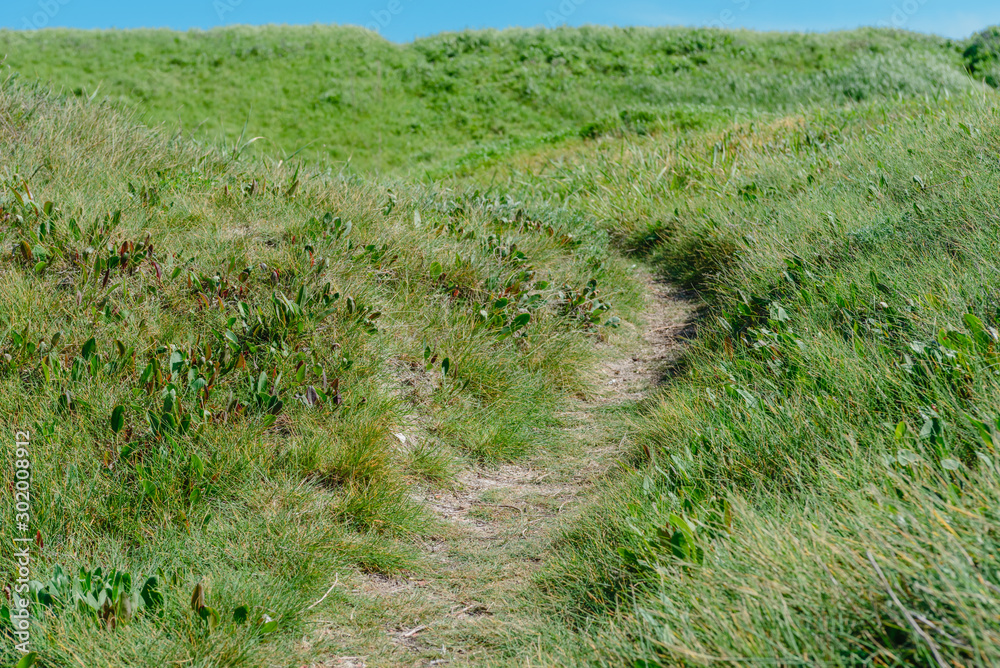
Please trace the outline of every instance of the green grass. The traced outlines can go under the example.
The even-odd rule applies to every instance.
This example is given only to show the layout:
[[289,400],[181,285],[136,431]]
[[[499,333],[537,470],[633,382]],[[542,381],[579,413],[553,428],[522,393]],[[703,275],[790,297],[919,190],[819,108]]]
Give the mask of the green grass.
[[910,80],[919,93],[939,86],[946,69],[960,63],[961,44],[902,32],[867,30],[825,35],[776,34],[680,29],[605,28],[487,31],[444,34],[398,46],[362,29],[336,26],[271,27],[240,27],[181,33],[165,30],[0,32],[0,54],[6,54],[6,64],[28,79],[37,78],[68,95],[111,100],[137,109],[143,121],[204,140],[235,142],[246,122],[248,138],[263,136],[253,147],[280,158],[296,154],[343,167],[344,163],[365,170],[439,174],[442,164],[495,147],[530,146],[544,136],[604,132],[620,124],[648,126],[660,120],[689,126],[729,119],[738,110],[790,109],[812,102],[840,103],[848,99],[880,95],[879,86],[901,69],[921,72]]
[[[4,341],[0,394],[5,432],[31,430],[34,522],[45,541],[33,574],[43,585],[57,564],[74,577],[78,568],[114,567],[140,577],[163,571],[164,616],[142,615],[122,634],[95,634],[95,620],[72,605],[40,609],[47,633],[33,640],[49,665],[64,665],[83,655],[92,666],[118,659],[130,665],[186,660],[196,665],[257,665],[292,660],[308,606],[338,569],[394,573],[415,563],[411,537],[438,530],[430,514],[411,499],[408,489],[425,477],[445,479],[458,462],[504,462],[537,448],[567,395],[586,390],[594,339],[609,331],[603,311],[585,319],[593,299],[571,306],[567,297],[596,279],[602,298],[627,312],[639,299],[622,260],[607,250],[606,234],[553,208],[535,208],[499,197],[374,184],[263,162],[245,163],[174,141],[138,126],[107,105],[51,96],[8,80],[0,92],[0,141],[5,147],[2,206],[3,267]],[[203,624],[185,608],[197,581],[210,581],[208,602],[227,623],[226,634],[207,636]],[[275,640],[225,620],[239,604],[279,621]],[[409,432],[413,449],[402,447],[393,433]],[[2,531],[12,537],[14,516],[4,513]],[[14,563],[10,541],[2,548],[4,563]],[[13,469],[5,467],[4,484],[13,483]]]
[[[602,507],[563,540],[560,556],[539,581],[555,607],[586,634],[603,633],[596,663],[644,665],[769,660],[787,663],[934,665],[936,655],[951,663],[988,666],[999,661],[1000,564],[998,555],[997,362],[997,201],[1000,173],[992,157],[1000,144],[996,94],[978,90],[939,102],[879,103],[809,112],[776,122],[740,125],[720,134],[621,140],[586,156],[587,177],[572,166],[551,180],[581,193],[580,204],[616,224],[615,231],[669,275],[697,290],[710,304],[679,380],[648,404],[638,427],[635,461],[643,460],[640,444],[652,450],[654,460],[614,486],[617,503]],[[595,631],[592,620],[611,614],[617,624]]]
[[[888,31],[798,35],[600,28],[461,33],[396,46],[353,28],[268,28],[176,34],[169,31],[0,33],[13,74],[0,88],[0,237],[5,250],[0,267],[0,421],[6,433],[31,429],[32,512],[45,546],[35,550],[36,645],[44,665],[304,665],[341,648],[312,644],[315,617],[349,609],[354,627],[381,634],[374,601],[335,587],[320,608],[308,609],[339,576],[434,572],[418,545],[447,531],[411,494],[415,485],[448,485],[471,464],[490,466],[561,447],[561,414],[573,396],[592,393],[595,370],[619,341],[611,317],[635,323],[644,301],[634,264],[647,264],[703,302],[697,336],[660,389],[645,401],[601,412],[594,433],[629,445],[580,518],[566,527],[525,592],[526,609],[513,628],[486,633],[494,659],[512,664],[655,666],[743,662],[988,666],[1000,663],[998,279],[1000,107],[994,90],[995,30],[960,43]],[[127,571],[137,585],[155,575],[159,594],[128,620],[122,603],[95,611],[58,600],[73,595],[57,566],[75,578],[80,568]],[[208,622],[189,604],[198,582],[208,585]],[[10,542],[0,549],[5,572],[16,572]],[[0,532],[17,536],[12,513],[3,514]]]

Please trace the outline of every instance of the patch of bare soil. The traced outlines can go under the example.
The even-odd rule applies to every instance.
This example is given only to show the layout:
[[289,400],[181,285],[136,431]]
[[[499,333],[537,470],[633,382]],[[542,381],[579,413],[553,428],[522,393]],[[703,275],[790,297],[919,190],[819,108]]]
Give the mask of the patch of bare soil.
[[624,401],[639,401],[668,374],[685,347],[685,343],[694,333],[694,306],[692,301],[675,287],[647,276],[645,281],[650,299],[649,307],[645,314],[645,324],[640,333],[644,346],[633,354],[610,361],[604,364],[605,392],[595,400],[599,403],[620,403]]
[[505,465],[495,469],[476,469],[463,472],[459,475],[453,488],[429,494],[424,500],[439,516],[453,522],[471,538],[482,540],[491,540],[502,536],[501,526],[508,526],[511,519],[525,524],[523,532],[527,532],[536,515],[547,511],[555,504],[561,505],[575,498],[580,490],[572,483],[546,483],[547,474],[530,466]]

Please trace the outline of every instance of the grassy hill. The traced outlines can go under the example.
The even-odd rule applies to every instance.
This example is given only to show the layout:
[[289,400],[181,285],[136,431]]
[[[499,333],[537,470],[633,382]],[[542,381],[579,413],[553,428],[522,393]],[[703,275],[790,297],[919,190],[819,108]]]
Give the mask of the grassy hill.
[[[668,275],[708,301],[697,339],[664,394],[644,406],[630,457],[638,472],[612,486],[617,504],[603,504],[562,542],[561,555],[539,581],[558,613],[586,637],[598,633],[606,665],[660,666],[764,657],[851,666],[878,656],[898,665],[933,665],[940,660],[982,666],[997,663],[1000,605],[998,423],[997,197],[1000,175],[993,157],[1000,145],[1000,111],[995,94],[978,92],[940,103],[896,102],[820,111],[698,135],[627,138],[563,162],[546,176],[561,190],[579,193],[580,203]],[[553,663],[584,661],[566,645],[552,651]],[[593,619],[611,615],[617,624],[594,626]]]
[[905,81],[904,94],[935,92],[958,69],[960,46],[948,41],[908,33],[868,30],[825,35],[775,34],[679,29],[582,29],[488,31],[445,34],[398,46],[357,27],[241,27],[181,33],[165,30],[0,32],[0,50],[9,66],[28,79],[36,78],[70,95],[108,99],[136,108],[143,121],[207,140],[236,142],[246,122],[246,138],[263,137],[254,147],[281,158],[293,154],[363,169],[418,171],[484,148],[531,145],[578,133],[591,134],[613,124],[647,125],[661,118],[684,126],[734,118],[741,111],[792,109],[817,102],[837,104],[878,95],[881,87]]
[[[423,662],[654,667],[742,662],[991,666],[1000,662],[1000,406],[997,375],[1000,101],[990,85],[998,57],[994,30],[962,44],[875,30],[808,36],[689,30],[561,30],[448,34],[397,47],[357,30],[316,27],[144,32],[1,34],[13,72],[0,87],[1,239],[0,421],[6,433],[32,431],[26,455],[8,438],[2,487],[15,492],[19,457],[31,459],[34,646],[41,665],[394,665]],[[547,508],[553,540],[531,541],[525,509],[489,495],[473,517],[504,511],[527,522],[503,542],[488,536],[450,558],[440,556],[460,535],[417,492],[448,494],[467,485],[471,470],[542,460],[538,478],[577,480],[560,468],[578,452],[607,464],[582,513]],[[572,429],[580,398],[598,394],[602,368],[635,350],[647,303],[646,269],[683,288],[699,310],[696,335],[649,396],[600,410]],[[328,136],[290,161],[233,146],[251,102],[255,111],[243,140],[264,133],[285,154],[301,143]],[[207,118],[226,119],[228,146],[215,145],[214,125],[186,135]],[[13,546],[0,547],[5,582],[18,570]],[[0,525],[6,536],[22,535],[15,513],[4,513]],[[0,606],[0,633],[12,640],[11,604]],[[327,168],[351,154],[354,170]]]
[[[501,198],[385,188],[198,151],[137,126],[112,108],[23,89],[8,80],[0,93],[0,140],[9,158],[3,180],[2,215],[3,257],[4,351],[1,392],[5,430],[31,430],[34,525],[46,538],[44,593],[71,605],[54,608],[48,640],[36,639],[48,665],[66,665],[80,652],[94,662],[160,665],[183,657],[216,665],[279,663],[303,625],[303,601],[337,568],[395,573],[414,557],[404,538],[438,530],[429,513],[412,501],[406,489],[420,480],[448,480],[460,463],[507,461],[544,444],[566,395],[585,390],[587,370],[612,305],[626,313],[638,294],[621,259],[608,253],[605,233],[554,208],[531,209]],[[165,604],[134,633],[95,635],[93,621],[72,611],[71,585],[51,569],[60,564],[73,579],[79,567],[99,563],[139,576],[157,578]],[[191,587],[210,572],[216,597],[208,603],[227,619],[227,636],[207,645],[199,636],[198,619],[183,615]],[[260,625],[228,623],[239,606],[279,620],[286,640],[260,648]],[[392,433],[420,421],[431,434],[416,451],[402,447]],[[4,534],[14,535],[15,517],[2,516]],[[126,614],[114,607],[99,613],[103,619]]]

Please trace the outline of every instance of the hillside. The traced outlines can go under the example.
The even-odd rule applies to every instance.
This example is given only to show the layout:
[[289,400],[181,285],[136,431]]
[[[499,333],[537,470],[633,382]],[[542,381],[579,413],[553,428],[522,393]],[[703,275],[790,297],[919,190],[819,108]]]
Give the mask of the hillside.
[[295,153],[342,167],[420,172],[475,150],[536,144],[622,121],[645,125],[660,118],[685,126],[730,120],[740,111],[791,109],[817,102],[837,104],[879,95],[879,88],[906,80],[906,93],[934,92],[958,67],[961,45],[915,34],[870,30],[823,35],[775,34],[678,29],[583,29],[483,31],[441,35],[398,46],[356,27],[242,27],[180,33],[165,30],[0,32],[0,51],[9,67],[29,79],[40,79],[54,89],[85,98],[108,99],[137,109],[143,121],[210,141],[236,142],[246,122],[246,138],[263,137],[253,148],[281,158]]
[[[879,656],[898,665],[995,665],[1000,636],[998,432],[998,222],[1000,111],[995,94],[978,92],[947,101],[878,103],[735,126],[718,133],[624,139],[561,159],[544,177],[557,192],[572,192],[584,208],[673,280],[696,291],[707,302],[698,335],[664,392],[642,406],[628,459],[638,471],[608,488],[618,501],[602,504],[563,540],[549,569],[539,580],[555,613],[599,644],[605,664],[653,666],[765,657],[852,666]],[[552,663],[585,661],[563,643],[552,652]],[[606,615],[617,619],[613,627],[592,624]],[[512,180],[529,181],[530,166]]]
[[[210,574],[219,597],[209,603],[228,615],[241,604],[279,619],[290,637],[302,628],[300,602],[329,571],[346,568],[393,572],[410,561],[412,549],[398,539],[436,529],[430,515],[405,492],[418,481],[448,480],[460,463],[506,461],[541,445],[566,394],[582,391],[593,344],[609,317],[604,303],[625,309],[638,298],[621,260],[607,254],[605,234],[553,209],[530,210],[511,200],[473,195],[455,196],[340,181],[288,168],[235,162],[220,154],[196,152],[134,125],[110,107],[52,97],[7,83],[0,98],[0,141],[9,157],[2,201],[4,246],[18,251],[4,257],[2,288],[6,327],[2,399],[6,429],[31,429],[36,435],[32,462],[36,527],[48,540],[43,559],[68,571],[97,562],[163,581]],[[164,592],[167,618],[148,637],[127,648],[70,622],[44,654],[56,666],[65,646],[154,662],[239,651],[250,666],[263,661],[253,629],[241,631],[217,648],[173,635],[186,599]],[[431,432],[416,449],[402,448],[393,433],[420,422]],[[67,595],[56,579],[43,581],[55,597]],[[14,534],[13,516],[4,515],[4,532]],[[182,623],[195,636],[197,618]]]
[[[30,39],[3,32],[11,71],[1,87],[0,297],[6,330],[0,339],[0,421],[8,433],[32,432],[26,455],[7,438],[3,488],[15,492],[18,470],[31,469],[30,531],[11,512],[0,516],[4,535],[31,538],[35,665],[221,666],[574,665],[651,667],[740,663],[993,666],[1000,661],[999,269],[1000,100],[992,87],[1000,52],[994,29],[961,44],[874,30],[810,36],[670,29],[519,31],[444,35],[398,47],[356,30],[313,27],[173,32],[41,33]],[[337,148],[280,161],[269,151],[213,144],[210,129],[179,137],[170,124],[183,98],[186,128],[212,114],[242,126],[242,102],[257,97],[246,139],[267,132],[292,144],[325,126]],[[338,126],[325,107],[307,115],[305,96],[273,96],[249,79],[332,89],[324,54],[370,84],[362,107],[343,102]],[[138,100],[140,61],[165,77]],[[7,542],[0,553],[8,584],[16,583],[16,550]],[[0,633],[13,640],[14,605],[0,603]],[[542,92],[527,102],[510,86],[525,76]],[[61,64],[49,51],[61,44],[82,54]],[[384,120],[385,144],[360,142]],[[355,149],[351,170],[328,168],[345,156]],[[406,131],[407,110],[426,131]],[[31,79],[41,72],[62,94]],[[451,84],[418,92],[435,77]]]

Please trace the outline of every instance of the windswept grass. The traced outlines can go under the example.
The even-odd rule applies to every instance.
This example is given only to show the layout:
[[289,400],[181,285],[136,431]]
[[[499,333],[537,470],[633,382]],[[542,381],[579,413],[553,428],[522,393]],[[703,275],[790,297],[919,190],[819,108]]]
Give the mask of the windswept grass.
[[[587,390],[594,341],[608,331],[606,303],[626,314],[638,300],[623,263],[607,250],[606,234],[555,208],[532,208],[509,198],[352,180],[269,162],[239,162],[217,152],[170,141],[105,105],[57,97],[7,81],[0,89],[0,145],[6,157],[0,201],[0,235],[5,249],[0,279],[4,318],[0,367],[0,411],[5,432],[31,431],[31,509],[44,546],[35,553],[32,596],[44,603],[34,609],[45,630],[32,639],[47,664],[130,665],[262,665],[297,661],[305,611],[341,569],[394,573],[416,563],[407,539],[437,530],[431,516],[411,499],[409,487],[427,476],[446,479],[460,463],[507,461],[540,446],[566,395]],[[130,573],[137,586],[153,575],[163,605],[126,625],[125,609],[78,610],[71,591],[79,570],[99,567]],[[199,581],[226,632],[214,634],[188,604]],[[122,628],[116,633],[94,632],[113,615]],[[0,531],[15,536],[15,516],[5,512]],[[6,572],[15,561],[9,540],[1,549]],[[13,484],[14,469],[3,467],[3,488]],[[232,617],[242,605],[248,610],[243,624]],[[3,448],[12,462],[14,442],[8,437]],[[61,586],[57,566],[71,578]]]
[[[1000,108],[993,93],[980,90],[932,102],[880,103],[813,112],[776,122],[745,124],[680,142],[673,136],[621,140],[590,159],[587,184],[568,167],[566,176],[594,195],[582,201],[666,272],[699,291],[710,306],[678,381],[649,404],[637,428],[635,462],[643,462],[642,445],[654,454],[618,493],[617,509],[602,508],[563,540],[561,555],[539,582],[570,623],[600,636],[595,662],[644,666],[768,660],[845,665],[995,665],[1000,659],[1000,562],[996,561],[1000,496],[997,384],[997,209],[1000,175],[994,156],[1000,144]],[[594,627],[594,620],[610,614],[616,625]]]
[[[585,515],[565,530],[528,592],[544,613],[489,631],[498,662],[654,666],[724,663],[990,666],[1000,664],[1000,462],[998,226],[1000,113],[995,90],[995,30],[961,44],[887,30],[809,36],[665,29],[468,32],[394,46],[353,28],[270,28],[181,33],[167,31],[0,33],[9,64],[21,72],[0,86],[0,238],[6,251],[0,262],[0,425],[31,432],[32,510],[39,532],[32,595],[44,665],[299,665],[326,657],[307,640],[313,614],[358,602],[339,588],[311,613],[308,609],[340,574],[420,572],[423,557],[413,543],[441,530],[410,489],[427,481],[446,485],[464,466],[512,461],[560,439],[558,414],[570,396],[589,393],[602,341],[644,304],[633,263],[644,262],[703,301],[697,338],[654,397],[601,415],[630,422],[624,454]],[[425,183],[361,176],[330,161],[424,177]],[[131,106],[160,129],[142,128],[122,106]],[[15,572],[10,543],[0,549],[4,571]],[[106,587],[113,602],[104,605],[83,595]],[[57,96],[31,83],[36,76],[66,91]],[[0,519],[3,535],[18,534],[10,514]],[[500,639],[513,627],[538,633]]]

